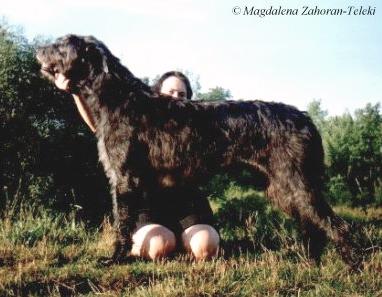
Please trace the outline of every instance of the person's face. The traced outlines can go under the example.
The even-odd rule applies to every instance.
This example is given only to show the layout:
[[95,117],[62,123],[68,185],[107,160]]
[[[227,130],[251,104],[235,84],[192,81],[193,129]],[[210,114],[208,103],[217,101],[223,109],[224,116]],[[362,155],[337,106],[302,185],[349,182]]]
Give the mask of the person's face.
[[187,97],[187,91],[186,86],[183,81],[178,78],[174,76],[170,76],[162,82],[162,87],[161,85],[160,93],[171,96],[174,98],[179,99],[186,99]]

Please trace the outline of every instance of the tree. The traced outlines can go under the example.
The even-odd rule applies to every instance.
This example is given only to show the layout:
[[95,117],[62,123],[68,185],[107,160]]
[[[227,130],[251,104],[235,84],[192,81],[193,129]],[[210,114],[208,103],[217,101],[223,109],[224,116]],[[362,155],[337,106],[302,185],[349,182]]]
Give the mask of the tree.
[[200,93],[198,99],[202,101],[219,101],[231,99],[231,94],[229,90],[218,86],[214,88],[210,88],[208,92],[204,93]]
[[382,117],[380,113],[380,105],[378,104],[374,105],[368,104],[365,108],[356,111],[355,116],[356,117],[354,135],[354,141],[351,147],[352,158],[351,161],[352,168],[350,173],[352,178],[358,186],[359,193],[358,195],[362,203],[373,202],[376,188],[381,185],[382,179]]
[[6,200],[23,199],[36,199],[65,208],[69,207],[71,203],[86,205],[86,211],[104,210],[107,196],[107,187],[103,171],[98,167],[96,147],[94,139],[80,119],[70,96],[58,90],[50,83],[41,77],[39,73],[39,66],[35,58],[35,48],[45,40],[39,40],[29,43],[21,34],[5,24],[0,24],[0,167],[0,197],[3,204]]
[[323,133],[326,120],[328,113],[327,111],[322,109],[321,106],[321,101],[319,100],[314,100],[308,104],[307,112],[312,119],[315,124],[320,132],[321,133]]
[[31,170],[37,162],[35,157],[39,148],[38,141],[38,134],[30,118],[31,113],[29,112],[33,107],[34,99],[38,99],[38,94],[35,93],[37,81],[36,76],[33,70],[34,66],[32,49],[24,38],[20,35],[10,30],[5,23],[0,26],[0,136],[1,134],[0,154],[2,169],[0,179],[0,184],[4,187],[4,191],[12,197],[17,197],[30,182],[31,178]]
[[381,178],[382,174],[381,166],[382,162],[382,120],[379,103],[373,106],[369,104],[364,108],[356,111],[354,118],[349,114],[330,119],[326,124],[326,134],[325,138],[329,177],[340,177],[347,184],[348,188],[352,195],[352,203],[356,205],[364,205],[376,201],[376,195],[380,187],[382,182]]
[[367,104],[365,108],[357,110],[354,116],[346,113],[341,116],[331,117],[327,118],[327,112],[321,109],[321,101],[312,101],[308,107],[308,112],[314,122],[322,135],[325,152],[325,160],[327,176],[328,181],[327,186],[328,195],[334,202],[348,202],[354,205],[364,205],[376,202],[382,203],[382,182],[381,178],[382,174],[382,122],[379,104],[373,105]]

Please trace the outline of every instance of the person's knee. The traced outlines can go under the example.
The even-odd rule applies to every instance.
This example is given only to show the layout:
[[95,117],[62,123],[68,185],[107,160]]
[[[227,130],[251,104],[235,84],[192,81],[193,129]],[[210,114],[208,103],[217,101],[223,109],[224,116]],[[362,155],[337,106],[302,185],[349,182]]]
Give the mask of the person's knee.
[[192,253],[196,260],[202,260],[211,258],[217,255],[219,247],[219,236],[216,230],[210,225],[198,224],[199,225],[194,225],[188,228],[183,232],[182,237],[183,243],[185,248],[188,252]]
[[174,251],[176,245],[176,241],[174,233],[167,228],[163,226],[156,224],[152,224],[141,227],[133,236],[133,246],[131,252],[132,256],[138,256],[153,260],[160,259],[168,255]]

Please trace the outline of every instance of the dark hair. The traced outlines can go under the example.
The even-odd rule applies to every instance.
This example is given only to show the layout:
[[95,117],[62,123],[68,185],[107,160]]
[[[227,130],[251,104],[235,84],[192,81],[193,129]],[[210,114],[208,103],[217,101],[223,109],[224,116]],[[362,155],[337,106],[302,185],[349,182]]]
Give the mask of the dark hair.
[[189,79],[181,72],[177,71],[170,71],[165,73],[155,82],[156,83],[152,86],[152,90],[156,93],[159,94],[164,80],[168,78],[173,76],[179,79],[185,84],[186,90],[186,98],[190,100],[192,98],[193,94],[193,93]]

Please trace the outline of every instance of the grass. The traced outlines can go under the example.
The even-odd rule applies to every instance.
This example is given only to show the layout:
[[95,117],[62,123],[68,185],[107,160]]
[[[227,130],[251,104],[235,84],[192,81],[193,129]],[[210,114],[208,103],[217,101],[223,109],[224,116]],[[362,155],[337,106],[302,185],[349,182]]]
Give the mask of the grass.
[[[100,228],[90,228],[76,218],[75,210],[66,216],[35,204],[23,204],[17,207],[8,206],[3,212],[0,224],[0,296],[171,296],[382,296],[382,252],[376,249],[365,263],[365,267],[362,273],[351,273],[330,244],[319,267],[312,264],[302,247],[298,232],[292,221],[273,209],[260,198],[257,193],[249,189],[245,190],[232,185],[224,192],[221,200],[211,197],[223,239],[224,252],[216,260],[196,263],[181,254],[170,259],[154,263],[141,260],[128,264],[104,266],[98,261],[103,257],[111,255],[114,236],[110,221],[106,218]],[[382,243],[382,209],[371,208],[366,211],[339,206],[335,211],[363,226],[371,245],[377,246]]]

